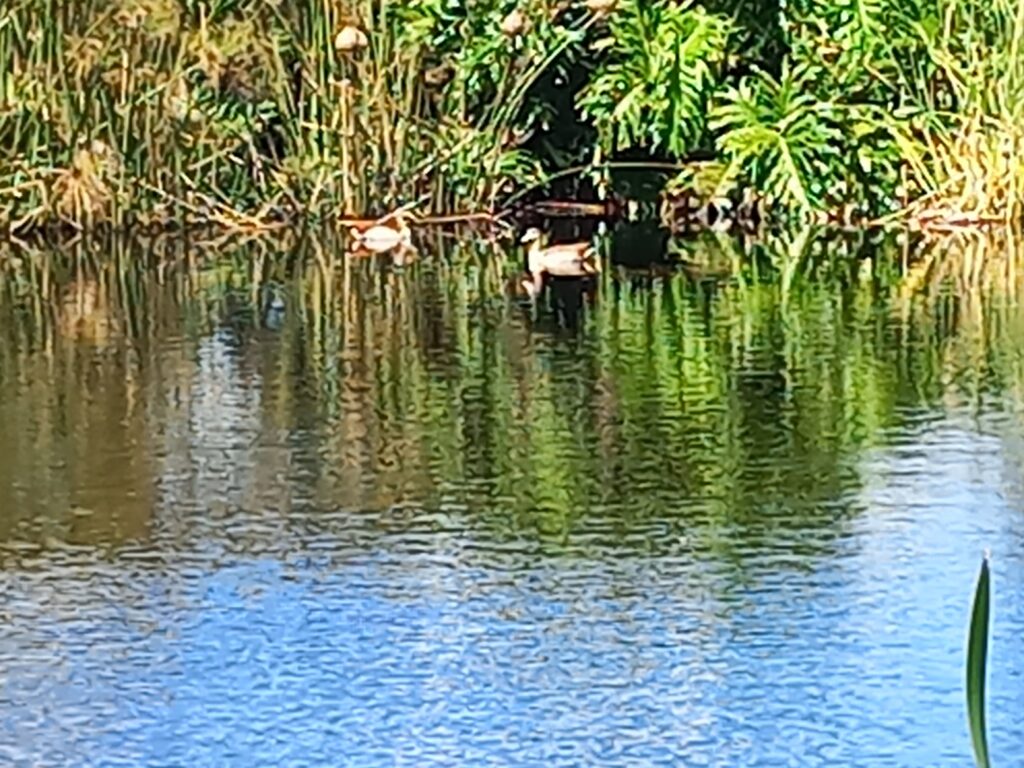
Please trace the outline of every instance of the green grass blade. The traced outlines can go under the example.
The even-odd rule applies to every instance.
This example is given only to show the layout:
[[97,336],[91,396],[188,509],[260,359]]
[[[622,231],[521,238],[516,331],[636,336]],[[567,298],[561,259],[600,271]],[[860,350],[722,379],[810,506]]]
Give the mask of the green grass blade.
[[990,608],[990,573],[987,555],[983,560],[975,591],[968,641],[966,683],[968,717],[976,765],[980,768],[990,768],[986,733],[985,712],[985,690]]

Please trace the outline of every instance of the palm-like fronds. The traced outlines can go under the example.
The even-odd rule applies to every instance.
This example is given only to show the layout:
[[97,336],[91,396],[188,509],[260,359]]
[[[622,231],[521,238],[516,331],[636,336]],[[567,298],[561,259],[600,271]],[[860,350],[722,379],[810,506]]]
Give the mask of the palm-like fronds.
[[778,80],[763,71],[742,80],[737,87],[729,89],[712,112],[712,129],[719,133],[718,148],[729,163],[731,171],[725,174],[726,179],[746,178],[775,201],[786,204],[794,203],[803,209],[820,209],[825,206],[827,186],[840,162],[839,149],[842,137],[836,126],[835,105],[818,100],[808,86],[808,70],[800,68],[792,71],[787,69]]
[[719,65],[725,56],[732,25],[728,20],[687,2],[625,0],[614,14],[608,28],[608,36],[596,43],[595,48],[603,54],[594,78],[580,96],[579,103],[583,113],[595,121],[606,150],[627,148],[635,146],[661,148],[675,155],[684,155],[699,143],[705,132],[705,110],[708,98],[717,83]]

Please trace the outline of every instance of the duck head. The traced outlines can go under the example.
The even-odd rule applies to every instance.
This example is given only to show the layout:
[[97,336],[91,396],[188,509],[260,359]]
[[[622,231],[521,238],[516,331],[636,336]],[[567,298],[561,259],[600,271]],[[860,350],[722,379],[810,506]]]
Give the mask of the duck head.
[[541,243],[542,235],[539,229],[535,227],[530,227],[524,234],[520,242],[527,246],[527,270],[532,274],[536,275],[543,271],[541,252],[542,252]]
[[539,229],[535,227],[530,227],[526,231],[521,239],[521,244],[529,244],[539,242],[541,238],[541,233]]

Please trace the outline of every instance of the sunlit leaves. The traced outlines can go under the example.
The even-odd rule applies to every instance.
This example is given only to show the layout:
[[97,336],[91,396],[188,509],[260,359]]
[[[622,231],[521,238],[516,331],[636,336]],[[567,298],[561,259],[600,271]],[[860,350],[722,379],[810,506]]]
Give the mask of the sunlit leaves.
[[807,209],[824,207],[826,186],[840,160],[838,153],[841,135],[835,126],[837,119],[834,105],[818,100],[808,88],[808,70],[785,71],[778,80],[763,72],[745,79],[735,88],[729,89],[712,113],[712,129],[719,133],[718,148],[733,169],[738,169],[773,200]]
[[580,96],[579,104],[584,114],[596,123],[606,150],[637,146],[663,149],[681,156],[699,144],[705,133],[705,109],[709,94],[717,84],[718,68],[726,53],[731,24],[725,19],[689,3],[624,1],[610,20],[607,36],[594,46],[601,51],[600,63],[592,81]]

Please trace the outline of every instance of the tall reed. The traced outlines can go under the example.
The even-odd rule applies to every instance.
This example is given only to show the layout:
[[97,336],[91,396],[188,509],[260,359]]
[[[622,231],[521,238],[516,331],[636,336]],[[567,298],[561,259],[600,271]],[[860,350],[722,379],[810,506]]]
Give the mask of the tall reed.
[[539,177],[539,164],[519,148],[533,114],[524,108],[537,77],[570,47],[580,43],[593,14],[560,10],[546,0],[526,0],[516,8],[503,0],[487,0],[465,8],[434,0],[412,4],[385,0],[299,0],[293,3],[267,3],[260,0],[85,0],[73,6],[56,0],[18,0],[0,14],[0,227],[19,229],[56,222],[74,226],[199,219],[252,228],[289,215],[367,214],[414,202],[434,211],[492,207],[503,189]]
[[919,21],[907,21],[907,30],[917,39],[921,63],[913,71],[907,92],[915,97],[900,123],[889,123],[898,136],[906,165],[910,217],[929,223],[1019,222],[1024,214],[1024,81],[1024,0],[995,0],[991,2],[938,0]]
[[967,648],[966,686],[968,719],[975,761],[977,768],[990,768],[985,711],[985,696],[990,610],[990,570],[987,554],[980,569],[973,600]]

